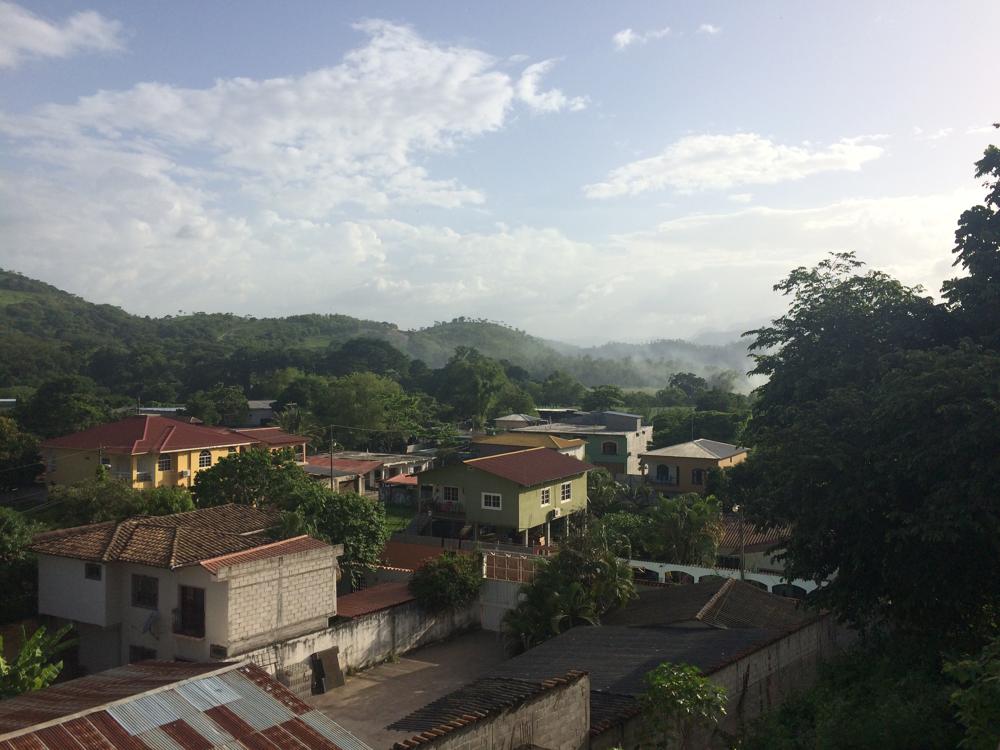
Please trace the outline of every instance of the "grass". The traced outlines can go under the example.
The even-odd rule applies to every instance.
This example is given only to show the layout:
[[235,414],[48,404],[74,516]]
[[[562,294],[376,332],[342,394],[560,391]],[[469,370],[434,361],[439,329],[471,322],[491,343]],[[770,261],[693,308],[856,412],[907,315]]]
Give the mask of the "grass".
[[387,524],[390,534],[400,531],[406,528],[415,515],[415,511],[411,508],[403,506],[393,505],[387,505],[385,508]]

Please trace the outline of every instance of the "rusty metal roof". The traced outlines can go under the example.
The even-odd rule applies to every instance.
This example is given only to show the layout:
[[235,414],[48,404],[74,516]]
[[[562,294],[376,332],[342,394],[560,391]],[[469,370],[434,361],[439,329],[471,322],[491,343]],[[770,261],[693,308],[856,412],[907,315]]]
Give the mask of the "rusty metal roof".
[[121,748],[128,750],[207,750],[214,748],[264,750],[371,750],[367,745],[300,699],[253,664],[188,664],[169,662],[143,662],[68,682],[0,703],[0,750],[81,750]]

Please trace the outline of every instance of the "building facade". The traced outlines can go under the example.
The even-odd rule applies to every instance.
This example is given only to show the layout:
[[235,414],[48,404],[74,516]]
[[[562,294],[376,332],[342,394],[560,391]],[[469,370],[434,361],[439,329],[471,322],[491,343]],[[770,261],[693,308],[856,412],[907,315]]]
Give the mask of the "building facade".
[[705,439],[697,439],[692,441],[642,453],[640,457],[642,475],[663,494],[704,493],[708,474],[712,470],[723,470],[745,461],[748,449],[734,445]]

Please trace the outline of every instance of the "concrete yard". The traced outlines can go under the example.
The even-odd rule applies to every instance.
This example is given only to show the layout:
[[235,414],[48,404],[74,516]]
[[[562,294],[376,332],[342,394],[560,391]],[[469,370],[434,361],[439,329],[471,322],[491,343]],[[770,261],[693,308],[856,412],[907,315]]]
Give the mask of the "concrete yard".
[[393,663],[386,663],[347,677],[346,686],[333,689],[324,695],[312,696],[308,701],[335,721],[377,750],[388,750],[396,742],[410,737],[412,733],[386,730],[386,726],[438,698],[487,673],[505,659],[499,634],[487,631],[477,631],[413,651]]

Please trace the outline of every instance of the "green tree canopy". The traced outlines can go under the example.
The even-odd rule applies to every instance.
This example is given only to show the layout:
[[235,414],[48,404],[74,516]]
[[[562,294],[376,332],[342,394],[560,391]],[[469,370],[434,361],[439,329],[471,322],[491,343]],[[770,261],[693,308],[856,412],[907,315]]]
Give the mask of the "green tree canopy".
[[687,750],[706,747],[712,744],[709,739],[726,713],[726,689],[714,684],[695,667],[684,664],[673,664],[668,662],[660,665],[644,676],[646,688],[641,697],[645,733],[650,746],[655,748]]
[[130,517],[164,515],[195,509],[190,493],[183,487],[163,487],[139,491],[132,488],[125,483],[100,473],[97,477],[71,485],[56,485],[50,489],[48,501],[39,512],[40,519],[55,527],[68,527],[108,521],[120,521]]
[[0,622],[12,622],[33,614],[36,608],[37,586],[37,577],[34,558],[28,548],[39,527],[20,513],[8,507],[0,506]]
[[587,411],[607,411],[621,408],[625,402],[625,395],[620,387],[613,385],[599,385],[587,392],[583,399],[582,408]]
[[471,604],[476,598],[481,587],[483,579],[481,556],[446,551],[441,555],[426,561],[413,575],[409,583],[409,588],[420,605],[431,611],[439,611],[459,608]]
[[45,438],[52,438],[77,432],[108,420],[111,414],[98,394],[94,382],[88,378],[77,376],[65,376],[46,381],[23,404],[19,404],[15,414],[17,421],[25,430]]
[[209,390],[196,392],[187,401],[184,412],[200,419],[206,424],[212,425],[223,424],[233,426],[245,425],[249,415],[249,406],[245,393],[240,386],[219,384]]
[[581,404],[587,389],[577,380],[570,375],[562,371],[556,370],[549,374],[541,384],[540,402],[546,406],[573,406]]
[[32,484],[43,468],[38,450],[38,441],[31,435],[21,430],[14,419],[0,416],[0,492],[10,491],[16,488]]
[[223,457],[214,466],[197,472],[192,490],[198,507],[206,507],[234,503],[246,505],[286,507],[302,492],[307,492],[315,482],[295,463],[292,452],[287,449],[273,453],[265,447],[256,447]]
[[442,370],[438,374],[436,396],[440,402],[450,405],[458,418],[471,420],[476,427],[484,426],[488,417],[502,392],[511,384],[501,365],[496,361],[484,356],[474,348],[460,346]]
[[713,497],[703,497],[694,492],[670,497],[659,497],[648,513],[649,522],[641,544],[654,560],[693,565],[713,565],[723,532],[720,503]]

